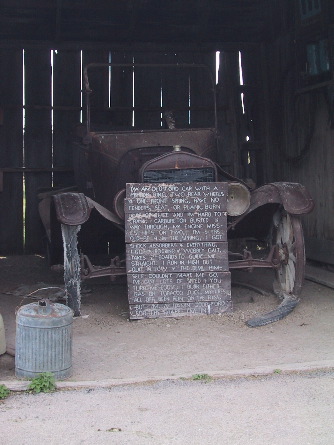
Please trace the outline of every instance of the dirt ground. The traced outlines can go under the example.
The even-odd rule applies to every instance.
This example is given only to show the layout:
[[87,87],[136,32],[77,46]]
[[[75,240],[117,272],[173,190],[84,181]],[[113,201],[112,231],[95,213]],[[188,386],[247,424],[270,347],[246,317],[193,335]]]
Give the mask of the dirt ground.
[[[87,281],[90,292],[85,292],[82,297],[82,317],[73,320],[73,373],[69,382],[142,380],[141,381],[163,377],[189,376],[202,373],[217,375],[250,373],[255,370],[324,368],[334,366],[334,290],[309,281],[305,282],[300,303],[291,314],[281,321],[259,328],[248,328],[244,322],[253,316],[263,314],[275,308],[279,302],[271,291],[272,271],[252,273],[240,272],[233,276],[232,285],[233,313],[218,315],[128,321],[127,289],[124,281],[113,283],[106,279]],[[37,256],[14,256],[0,259],[0,312],[4,320],[8,351],[13,352],[15,345],[15,311],[20,305],[30,303],[37,296],[56,298],[63,293],[58,289],[51,289],[27,296],[36,289],[54,286],[63,287],[62,271],[51,271],[47,266],[44,258]],[[14,358],[6,353],[0,357],[0,381],[15,381]],[[259,293],[234,283],[251,283],[264,291]]]

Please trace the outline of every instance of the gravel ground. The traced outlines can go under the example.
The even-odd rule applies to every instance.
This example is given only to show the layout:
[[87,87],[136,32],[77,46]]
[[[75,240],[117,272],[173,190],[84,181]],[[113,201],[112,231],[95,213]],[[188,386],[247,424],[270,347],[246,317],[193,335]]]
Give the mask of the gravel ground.
[[111,444],[162,445],[176,444],[185,445],[244,444],[267,445],[328,445],[333,443],[334,431],[333,415],[334,409],[334,373],[330,372],[284,375],[277,372],[270,376],[228,379],[186,380],[166,381],[150,384],[122,386],[107,389],[60,391],[50,394],[28,395],[12,395],[0,404],[1,445],[59,445],[65,443],[69,445],[84,444],[107,445]]

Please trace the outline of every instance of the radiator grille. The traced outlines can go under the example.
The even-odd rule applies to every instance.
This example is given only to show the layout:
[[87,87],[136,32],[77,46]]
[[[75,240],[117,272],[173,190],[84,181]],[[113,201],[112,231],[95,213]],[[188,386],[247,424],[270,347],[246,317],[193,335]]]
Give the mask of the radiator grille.
[[215,182],[215,172],[213,168],[192,168],[190,169],[179,169],[157,170],[149,170],[144,172],[143,179],[145,183],[163,183],[186,182]]

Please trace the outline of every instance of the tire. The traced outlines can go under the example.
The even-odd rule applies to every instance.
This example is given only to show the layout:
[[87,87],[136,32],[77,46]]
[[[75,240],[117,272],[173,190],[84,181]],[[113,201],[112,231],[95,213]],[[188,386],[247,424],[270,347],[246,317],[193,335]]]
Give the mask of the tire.
[[80,316],[81,298],[81,278],[80,257],[77,248],[77,242],[78,244],[77,236],[81,227],[80,225],[72,226],[61,224],[64,247],[64,281],[67,305],[73,310],[75,318],[76,317]]
[[278,250],[278,255],[280,262],[279,268],[275,272],[274,291],[279,297],[283,298],[287,295],[293,295],[298,296],[301,290],[304,281],[305,261],[305,253],[303,231],[301,222],[299,217],[289,214],[283,209],[279,209],[274,215],[273,219],[272,238],[272,244],[276,246]]

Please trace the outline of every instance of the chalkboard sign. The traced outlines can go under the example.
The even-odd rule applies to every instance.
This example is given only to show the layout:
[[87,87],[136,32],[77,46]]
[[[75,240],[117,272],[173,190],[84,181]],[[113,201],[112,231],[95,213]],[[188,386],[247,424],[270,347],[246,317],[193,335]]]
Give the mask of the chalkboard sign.
[[130,309],[130,318],[134,319],[220,313],[231,309],[231,281],[228,266],[227,225],[227,183],[146,183],[144,184],[126,184],[125,215],[126,262],[128,281],[128,294]]

